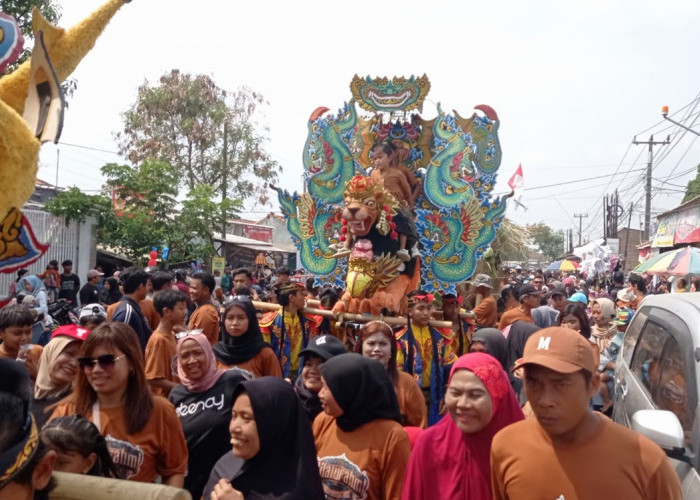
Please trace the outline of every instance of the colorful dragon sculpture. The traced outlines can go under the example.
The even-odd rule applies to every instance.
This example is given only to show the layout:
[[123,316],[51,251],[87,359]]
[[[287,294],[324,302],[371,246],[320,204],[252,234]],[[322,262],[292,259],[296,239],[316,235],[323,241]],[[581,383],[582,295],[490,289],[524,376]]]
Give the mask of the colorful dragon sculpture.
[[[38,157],[41,143],[50,140],[57,142],[63,125],[63,99],[59,84],[69,76],[92,47],[110,20],[123,4],[131,0],[109,0],[79,24],[68,30],[53,26],[34,8],[32,18],[35,42],[31,58],[0,79],[0,187],[0,272],[7,273],[28,265],[40,258],[49,246],[38,242],[26,218],[21,214],[21,208],[33,192],[38,168]],[[23,46],[23,38],[15,21],[10,16],[0,13],[0,72],[16,60]]]
[[[308,135],[303,154],[306,190],[302,195],[278,189],[279,200],[291,234],[299,250],[301,263],[305,270],[315,276],[317,285],[328,284],[346,289],[343,308],[353,311],[376,312],[382,308],[394,312],[402,312],[404,304],[400,299],[408,291],[405,287],[416,287],[420,274],[421,288],[431,292],[455,293],[455,285],[466,280],[473,274],[479,259],[493,241],[506,209],[505,197],[491,198],[501,159],[501,150],[498,138],[499,119],[495,111],[486,105],[475,106],[482,113],[466,118],[455,112],[447,114],[438,103],[436,117],[428,120],[419,116],[430,86],[427,76],[404,78],[361,78],[356,75],[351,82],[352,99],[341,108],[336,115],[328,114],[328,108],[320,107],[311,114],[308,124]],[[390,219],[396,208],[389,193],[381,193],[380,186],[373,186],[367,177],[372,146],[378,141],[391,141],[409,151],[406,164],[422,182],[422,190],[415,203],[416,224],[422,249],[420,262],[399,263],[396,259],[394,247],[376,243],[383,235],[368,238],[375,246],[367,247],[367,237],[360,234],[349,260],[337,258],[335,250],[348,230],[353,233],[359,228],[367,235],[369,230],[362,224],[348,223],[351,204],[371,203],[378,206],[371,230],[381,234],[382,210]],[[402,274],[410,276],[398,290],[390,284]],[[367,117],[358,115],[356,105],[370,113]]]

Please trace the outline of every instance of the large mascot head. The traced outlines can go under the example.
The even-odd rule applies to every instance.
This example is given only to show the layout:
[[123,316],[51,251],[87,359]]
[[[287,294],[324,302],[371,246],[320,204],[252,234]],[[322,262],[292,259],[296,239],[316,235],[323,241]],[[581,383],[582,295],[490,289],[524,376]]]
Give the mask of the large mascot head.
[[358,175],[353,177],[347,184],[344,196],[345,206],[342,213],[343,225],[347,226],[350,233],[356,237],[366,236],[375,224],[381,234],[386,235],[391,229],[391,212],[396,202],[384,188],[382,184],[374,181],[368,177]]

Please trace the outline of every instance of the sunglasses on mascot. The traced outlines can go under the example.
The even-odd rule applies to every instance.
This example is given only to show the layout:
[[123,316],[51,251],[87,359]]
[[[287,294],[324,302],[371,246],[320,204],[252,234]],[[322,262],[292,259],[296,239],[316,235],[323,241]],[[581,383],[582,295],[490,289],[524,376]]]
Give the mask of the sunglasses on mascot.
[[86,369],[92,370],[98,364],[103,368],[113,367],[117,361],[121,359],[126,357],[126,355],[116,356],[113,354],[107,354],[96,357],[98,358],[86,357],[80,357],[76,360],[81,368]]

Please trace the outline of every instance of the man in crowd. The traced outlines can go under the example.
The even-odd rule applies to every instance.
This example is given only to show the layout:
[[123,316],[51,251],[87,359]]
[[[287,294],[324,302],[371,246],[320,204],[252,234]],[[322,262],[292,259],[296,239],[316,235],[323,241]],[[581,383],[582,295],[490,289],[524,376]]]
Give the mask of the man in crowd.
[[474,329],[474,325],[470,324],[466,318],[461,318],[460,313],[462,298],[454,294],[442,294],[442,300],[443,320],[451,322],[451,328],[454,340],[453,340],[457,356],[460,356],[468,351]]
[[142,350],[144,350],[152,331],[143,315],[139,303],[146,298],[148,291],[147,284],[150,276],[143,269],[136,267],[130,267],[121,273],[120,276],[123,286],[124,295],[118,304],[111,319],[113,322],[122,322],[127,324],[133,328],[137,335],[141,344]]
[[473,310],[475,316],[476,328],[495,327],[497,323],[497,302],[491,294],[492,287],[490,275],[482,274],[478,274],[474,279],[474,292],[476,296],[481,296],[481,300]]
[[232,274],[233,278],[233,285],[234,289],[240,287],[246,287],[251,290],[253,300],[259,300],[260,289],[257,285],[253,285],[252,280],[252,274],[250,270],[246,268],[242,267],[234,270]]
[[563,327],[550,327],[534,333],[527,341],[522,359],[518,366],[524,368],[524,390],[535,416],[503,428],[494,438],[491,450],[491,475],[494,499],[536,499],[613,498],[682,499],[682,494],[679,478],[660,447],[648,439],[590,409],[590,400],[597,394],[600,380],[596,358],[591,343],[577,332]]
[[224,273],[221,279],[221,287],[223,292],[225,296],[229,296],[232,292],[234,286],[231,272],[231,268],[227,266],[224,271]]
[[73,264],[71,260],[66,260],[62,262],[63,273],[61,274],[60,287],[58,298],[68,300],[74,307],[78,307],[78,300],[77,296],[80,289],[80,280],[78,276],[72,272]]
[[498,328],[502,330],[517,320],[533,323],[535,322],[530,311],[534,308],[539,307],[540,303],[540,297],[542,292],[537,290],[532,284],[524,284],[517,291],[520,303],[519,307],[508,310],[503,314]]
[[219,341],[220,328],[219,311],[212,299],[212,294],[215,289],[215,283],[214,276],[205,272],[201,272],[194,275],[191,280],[189,288],[189,295],[196,308],[190,317],[188,326],[190,330],[200,329],[205,335],[212,346]]
[[276,275],[277,279],[276,283],[277,285],[281,285],[290,282],[290,272],[289,268],[285,266],[282,266],[277,269]]
[[84,306],[90,304],[100,303],[100,292],[97,285],[104,274],[94,268],[87,273],[87,283],[80,289],[79,296],[81,305]]

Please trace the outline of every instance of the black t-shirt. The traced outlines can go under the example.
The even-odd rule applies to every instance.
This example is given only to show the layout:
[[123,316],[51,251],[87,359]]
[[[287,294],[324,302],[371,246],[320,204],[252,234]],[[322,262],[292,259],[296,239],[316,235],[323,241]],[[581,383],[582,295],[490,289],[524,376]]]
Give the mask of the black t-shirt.
[[58,297],[71,301],[74,306],[77,305],[77,296],[80,289],[80,280],[77,275],[73,273],[69,275],[61,274],[61,285]]
[[100,294],[98,288],[90,283],[86,283],[80,290],[79,294],[81,306],[85,306],[89,304],[100,303]]
[[229,451],[220,458],[215,464],[208,479],[204,488],[202,498],[205,500],[209,500],[211,496],[212,491],[220,479],[224,478],[230,481],[238,472],[242,467],[244,463],[243,459],[235,456],[232,452]]
[[195,499],[200,498],[204,487],[215,464],[221,456],[231,451],[229,428],[233,403],[233,391],[236,385],[245,379],[238,370],[232,369],[223,374],[219,380],[207,391],[200,393],[191,393],[180,383],[171,390],[168,400],[172,402],[180,419],[189,451],[188,469],[185,479],[185,487]]

